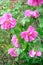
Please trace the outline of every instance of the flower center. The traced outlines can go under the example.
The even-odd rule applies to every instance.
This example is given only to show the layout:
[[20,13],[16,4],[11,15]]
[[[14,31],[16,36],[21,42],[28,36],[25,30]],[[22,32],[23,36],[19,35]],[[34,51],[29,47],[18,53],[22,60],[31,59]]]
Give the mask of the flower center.
[[28,36],[31,36],[32,34],[32,32],[30,32],[29,31]]
[[10,21],[8,20],[5,21],[7,22],[5,23],[10,24]]
[[14,51],[12,51],[12,54],[14,54]]

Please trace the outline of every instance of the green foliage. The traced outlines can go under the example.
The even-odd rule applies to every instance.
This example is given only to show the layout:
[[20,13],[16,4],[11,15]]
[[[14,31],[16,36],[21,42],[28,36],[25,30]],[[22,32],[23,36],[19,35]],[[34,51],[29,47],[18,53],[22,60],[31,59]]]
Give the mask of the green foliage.
[[[0,16],[2,16],[5,12],[10,12],[12,14],[13,18],[16,18],[17,21],[17,26],[14,28],[7,31],[4,30],[1,30],[1,28],[0,28],[0,50],[2,50],[0,51],[1,60],[0,60],[0,63],[1,65],[43,65],[43,56],[40,57],[34,57],[34,58],[32,58],[28,56],[28,51],[31,50],[33,47],[36,51],[38,46],[38,50],[40,50],[41,52],[43,52],[43,5],[41,7],[37,7],[35,8],[35,7],[31,7],[26,4],[25,2],[22,2],[22,0],[19,0],[17,3],[13,3],[12,2],[8,0],[8,1],[3,0],[0,2]],[[32,42],[28,42],[28,43],[22,39],[20,38],[20,32],[27,30],[28,27],[29,25],[33,25],[38,32],[38,38]],[[16,34],[19,40],[19,42],[21,46],[21,49],[20,50],[17,49],[18,53],[20,52],[20,55],[17,58],[13,58],[8,55],[8,50],[10,48],[15,47],[12,45],[12,43],[11,43],[11,37],[12,37],[12,35]],[[40,12],[40,16],[36,19],[29,17],[28,18],[24,17],[24,12],[25,12],[25,10],[29,9],[34,10],[37,9]],[[14,5],[14,8],[11,9],[10,6],[13,4]],[[5,64],[3,64],[5,62]],[[3,61],[6,60],[6,61]],[[4,58],[5,57],[5,59]],[[4,55],[5,54],[5,55]],[[7,57],[7,58],[6,58]],[[4,60],[3,60],[4,59]]]

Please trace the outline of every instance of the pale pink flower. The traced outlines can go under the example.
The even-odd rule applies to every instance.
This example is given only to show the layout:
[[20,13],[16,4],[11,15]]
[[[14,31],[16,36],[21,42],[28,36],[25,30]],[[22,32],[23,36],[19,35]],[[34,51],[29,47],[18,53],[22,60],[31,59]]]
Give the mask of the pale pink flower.
[[33,6],[41,6],[43,4],[43,0],[28,0],[27,3],[28,5]]
[[1,28],[6,30],[12,28],[14,28],[16,25],[16,21],[13,17],[12,19],[12,15],[9,13],[5,13],[1,18],[0,16],[0,20]]
[[8,50],[8,54],[9,54],[13,57],[17,57],[18,55],[16,51],[15,52],[16,49],[15,48],[11,48]]
[[26,41],[29,42],[27,41],[33,42],[31,41],[35,40],[38,35],[38,32],[34,30],[36,29],[32,26],[29,26],[27,30],[28,31],[21,32],[20,36],[22,36],[20,37],[26,40],[24,41]]
[[18,40],[16,36],[17,35],[13,35],[12,40],[11,38],[12,43],[15,47],[20,48],[20,45]]
[[33,10],[26,10],[24,14],[25,17],[31,17],[35,18],[39,17],[39,12],[37,10],[31,11]]
[[29,54],[30,57],[34,57],[36,53],[34,50],[30,50],[28,54]]
[[39,58],[42,54],[42,52],[40,51],[36,51],[36,56],[39,56]]

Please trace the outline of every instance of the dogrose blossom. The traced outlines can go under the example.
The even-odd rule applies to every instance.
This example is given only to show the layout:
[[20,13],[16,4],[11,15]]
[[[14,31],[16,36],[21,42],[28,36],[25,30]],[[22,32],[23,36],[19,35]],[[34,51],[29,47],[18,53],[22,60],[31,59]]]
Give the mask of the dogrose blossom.
[[30,50],[28,54],[30,57],[34,57],[36,53],[33,48],[32,50]]
[[41,6],[43,4],[43,0],[28,0],[27,3],[28,5],[33,6]]
[[20,48],[19,42],[16,36],[17,35],[13,35],[12,40],[11,38],[12,43],[15,47]]
[[32,11],[30,10],[26,10],[24,14],[25,17],[30,17],[32,13]]
[[36,56],[39,56],[39,58],[42,54],[42,52],[40,51],[36,51]]
[[24,41],[31,42],[35,39],[36,39],[37,35],[38,37],[38,32],[34,30],[36,29],[32,26],[29,26],[27,30],[28,31],[21,32],[20,36],[22,36],[20,37],[26,40]]
[[26,10],[24,14],[25,17],[31,17],[35,18],[39,17],[39,12],[37,10],[31,11],[33,10]]
[[39,58],[42,54],[42,52],[37,50],[38,51],[34,51],[34,49],[33,49],[29,51],[28,55],[31,57],[38,56]]
[[1,18],[0,16],[0,20],[1,28],[6,30],[12,28],[14,28],[16,25],[16,21],[13,17],[12,19],[12,15],[9,13],[5,13]]
[[15,52],[16,49],[15,48],[11,48],[8,50],[8,54],[9,54],[13,57],[17,57],[18,55],[16,51]]

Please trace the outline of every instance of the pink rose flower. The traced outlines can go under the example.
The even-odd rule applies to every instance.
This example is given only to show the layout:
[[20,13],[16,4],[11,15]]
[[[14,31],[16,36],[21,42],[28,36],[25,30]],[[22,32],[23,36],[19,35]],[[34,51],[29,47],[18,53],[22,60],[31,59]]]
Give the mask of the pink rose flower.
[[13,17],[12,19],[12,15],[9,13],[5,13],[1,18],[0,16],[0,20],[1,28],[6,30],[12,28],[14,28],[16,25],[16,21]]
[[28,0],[27,3],[28,5],[33,6],[41,6],[43,4],[43,0]]
[[16,50],[15,52],[16,49],[15,48],[11,48],[8,50],[8,54],[9,54],[13,57],[17,57],[18,56]]
[[39,57],[42,55],[41,51],[36,51],[36,56],[40,56]]
[[39,17],[39,12],[37,10],[31,11],[33,10],[26,10],[24,14],[25,17],[31,17],[35,18]]
[[36,10],[34,10],[31,16],[34,18],[40,17],[39,16],[39,12]]
[[34,50],[30,50],[28,54],[29,54],[30,57],[34,57],[36,53]]
[[33,26],[29,26],[27,30],[28,31],[21,32],[20,36],[22,36],[20,37],[26,40],[24,41],[26,41],[29,42],[27,41],[31,42],[36,39],[37,35],[38,37],[38,32],[36,31],[35,30]]
[[13,35],[12,40],[11,38],[12,43],[15,47],[20,48],[20,46],[17,38],[16,35]]
[[30,10],[26,10],[24,14],[25,17],[30,17],[32,13],[32,11]]

